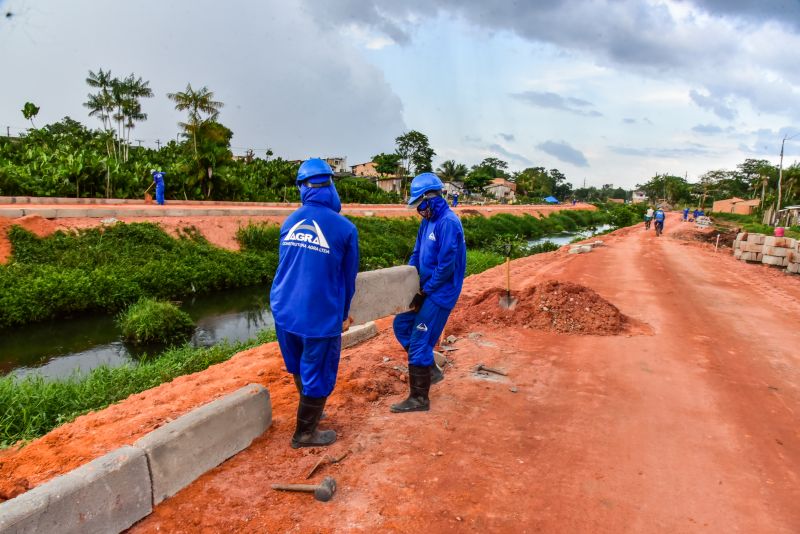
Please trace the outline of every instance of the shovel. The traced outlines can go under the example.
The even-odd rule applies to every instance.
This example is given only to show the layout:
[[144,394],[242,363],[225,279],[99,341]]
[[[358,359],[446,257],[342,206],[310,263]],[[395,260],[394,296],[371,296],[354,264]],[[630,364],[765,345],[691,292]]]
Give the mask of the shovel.
[[505,263],[506,267],[506,294],[500,297],[499,304],[502,309],[513,310],[517,303],[517,299],[511,296],[510,291],[510,259],[512,244],[508,244],[504,246],[506,259]]

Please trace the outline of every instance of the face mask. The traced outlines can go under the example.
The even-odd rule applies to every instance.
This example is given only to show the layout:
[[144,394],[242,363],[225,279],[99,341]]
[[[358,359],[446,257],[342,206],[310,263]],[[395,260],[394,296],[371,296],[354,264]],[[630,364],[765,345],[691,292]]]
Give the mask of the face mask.
[[421,202],[417,207],[417,212],[424,218],[429,220],[432,215],[432,209],[431,202],[426,199]]

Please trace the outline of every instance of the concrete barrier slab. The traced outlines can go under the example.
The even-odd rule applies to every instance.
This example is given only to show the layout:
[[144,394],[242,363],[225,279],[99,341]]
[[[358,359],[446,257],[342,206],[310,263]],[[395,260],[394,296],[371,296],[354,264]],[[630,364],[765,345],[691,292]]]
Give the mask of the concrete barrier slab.
[[354,326],[342,334],[342,349],[348,348],[376,336],[378,332],[376,324],[373,322],[366,323],[368,324]]
[[144,451],[147,457],[152,478],[153,504],[157,504],[175,494],[203,474],[247,447],[271,425],[272,412],[269,394],[266,388],[257,384],[250,384],[228,395],[194,410],[139,439],[134,446]]
[[152,495],[147,463],[144,452],[126,445],[64,475],[55,478],[15,498],[0,504],[0,532],[4,534],[53,533],[66,534],[117,533],[126,529],[152,512]]
[[410,302],[419,290],[419,277],[415,267],[406,265],[358,273],[356,280],[356,291],[351,304],[350,314],[355,324],[363,324],[387,316],[408,311]]

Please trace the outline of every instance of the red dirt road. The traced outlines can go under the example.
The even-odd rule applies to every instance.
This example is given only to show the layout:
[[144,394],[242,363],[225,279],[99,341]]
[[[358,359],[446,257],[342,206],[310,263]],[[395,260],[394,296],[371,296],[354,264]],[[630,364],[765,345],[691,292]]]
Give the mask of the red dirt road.
[[[187,409],[253,380],[268,385],[274,405],[274,425],[248,448],[157,507],[155,513],[132,528],[131,532],[702,532],[800,533],[800,278],[734,260],[728,251],[714,254],[711,247],[670,237],[681,225],[668,222],[667,235],[659,238],[637,226],[603,237],[607,245],[583,255],[567,255],[564,250],[513,261],[512,284],[518,291],[549,280],[585,285],[630,318],[630,325],[621,335],[576,335],[494,324],[463,324],[473,298],[503,283],[502,266],[470,278],[448,329],[474,333],[457,340],[445,381],[432,387],[432,410],[426,413],[391,415],[387,407],[406,391],[394,368],[406,358],[386,328],[376,339],[344,352],[337,389],[330,400],[328,426],[339,431],[339,440],[331,449],[293,450],[288,446],[297,398],[273,343],[244,353],[228,362],[133,397],[103,412],[87,415],[16,452],[0,455],[0,488],[23,474],[29,486],[127,442]],[[333,474],[340,488],[331,503],[317,503],[310,495],[278,493],[268,488],[274,482],[300,482],[322,453],[336,454],[352,451],[340,465],[323,467],[313,479]],[[479,362],[508,370],[508,379],[477,378],[471,370]]]

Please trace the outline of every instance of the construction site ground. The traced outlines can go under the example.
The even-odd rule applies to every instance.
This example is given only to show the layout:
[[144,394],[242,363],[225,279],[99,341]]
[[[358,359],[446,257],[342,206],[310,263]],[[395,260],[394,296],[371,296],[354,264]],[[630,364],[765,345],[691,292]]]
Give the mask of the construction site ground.
[[[693,233],[672,214],[662,238],[638,225],[604,236],[605,245],[585,254],[569,255],[566,249],[512,261],[512,293],[521,299],[515,312],[498,311],[495,299],[506,278],[503,265],[469,278],[444,335],[455,335],[445,380],[431,388],[431,412],[392,415],[388,406],[406,396],[405,355],[391,334],[391,318],[380,321],[378,337],[343,352],[337,386],[327,405],[324,427],[336,429],[339,439],[331,448],[290,449],[298,396],[274,343],[238,354],[229,361],[134,396],[103,411],[83,416],[22,448],[0,452],[0,498],[7,498],[78,466],[136,438],[195,407],[254,381],[268,387],[273,405],[274,425],[247,449],[196,480],[131,529],[133,533],[300,532],[745,532],[800,533],[800,278],[765,266],[737,262],[729,251],[690,238]],[[311,480],[334,476],[339,490],[329,503],[316,502],[310,494],[273,492],[272,483],[300,482],[322,456],[348,453],[340,463],[322,466]],[[509,376],[475,374],[478,363],[505,370]]]

